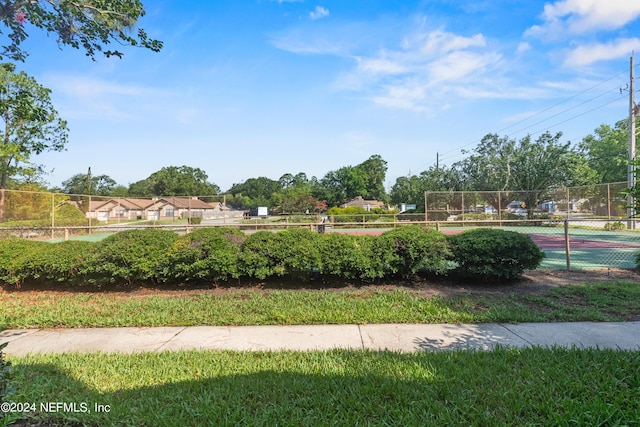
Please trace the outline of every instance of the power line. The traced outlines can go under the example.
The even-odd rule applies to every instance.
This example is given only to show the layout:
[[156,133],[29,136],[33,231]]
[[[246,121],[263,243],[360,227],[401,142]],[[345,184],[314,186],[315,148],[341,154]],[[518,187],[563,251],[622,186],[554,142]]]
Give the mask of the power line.
[[[556,108],[561,105],[574,99],[618,77],[627,71],[622,71],[612,75],[608,78],[597,83],[565,99],[539,111],[505,127],[495,132],[499,134],[520,124],[539,116]],[[532,127],[550,120],[604,96],[613,90],[618,89],[621,85],[617,85],[614,89],[610,89],[579,104],[573,106],[550,116],[545,119],[514,132],[516,134]],[[439,152],[439,163],[446,164],[447,160],[460,158],[462,155],[461,151],[465,148],[478,143],[482,138],[478,138],[468,143],[451,150],[443,152]],[[607,102],[589,110],[571,117],[567,119],[549,126],[545,130],[562,124],[582,116],[620,100],[618,99]],[[447,154],[458,152],[458,154],[450,157]],[[542,133],[544,130],[538,130],[532,134]]]

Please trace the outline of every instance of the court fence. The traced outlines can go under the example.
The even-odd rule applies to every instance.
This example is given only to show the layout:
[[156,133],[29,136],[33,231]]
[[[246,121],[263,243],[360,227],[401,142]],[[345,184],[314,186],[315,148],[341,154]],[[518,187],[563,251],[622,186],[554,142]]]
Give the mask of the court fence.
[[379,234],[387,230],[411,224],[437,229],[448,235],[479,227],[500,228],[528,234],[546,253],[541,269],[592,270],[614,268],[636,268],[636,257],[640,250],[640,226],[637,219],[627,218],[626,201],[619,196],[625,182],[595,186],[560,189],[541,194],[530,192],[425,192],[425,212],[392,214],[324,215],[320,214],[246,218],[245,212],[227,208],[223,196],[180,197],[176,196],[140,198],[76,195],[30,191],[0,191],[0,197],[4,201],[0,215],[4,220],[0,225],[0,238],[19,238],[56,241],[73,239],[98,240],[119,231],[144,228],[162,228],[185,234],[202,227],[232,226],[249,233],[261,230],[280,230],[301,227],[328,233]]

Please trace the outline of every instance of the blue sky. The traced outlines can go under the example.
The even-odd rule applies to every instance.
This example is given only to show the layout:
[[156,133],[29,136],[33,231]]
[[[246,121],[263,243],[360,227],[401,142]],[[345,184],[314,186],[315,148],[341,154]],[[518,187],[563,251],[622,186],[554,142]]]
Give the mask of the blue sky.
[[147,14],[138,24],[165,44],[161,53],[126,47],[123,59],[98,57],[95,62],[72,48],[58,49],[54,38],[33,31],[25,46],[31,55],[19,67],[53,90],[53,101],[61,116],[69,121],[70,137],[66,152],[44,154],[33,159],[51,172],[46,178],[52,186],[91,167],[94,175],[107,174],[124,186],[142,179],[163,167],[186,165],[203,169],[222,190],[252,177],[265,176],[276,180],[285,173],[304,172],[319,177],[342,166],[358,164],[377,153],[388,162],[387,187],[399,176],[418,173],[435,164],[438,152],[441,164],[449,165],[463,158],[462,149],[472,149],[487,132],[515,137],[562,131],[566,140],[577,143],[602,123],[612,124],[628,115],[628,92],[620,91],[629,81],[629,59],[633,50],[640,51],[640,0],[557,0],[548,2],[517,0],[223,0],[210,1],[143,0]]

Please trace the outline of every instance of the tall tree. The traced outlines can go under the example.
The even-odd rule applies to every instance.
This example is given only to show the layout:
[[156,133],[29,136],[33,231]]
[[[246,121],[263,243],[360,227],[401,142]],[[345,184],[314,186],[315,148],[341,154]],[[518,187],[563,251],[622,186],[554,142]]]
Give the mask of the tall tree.
[[627,182],[628,156],[628,118],[617,122],[614,127],[604,124],[600,125],[593,133],[585,137],[578,146],[584,155],[590,168],[594,170],[596,177],[596,183],[602,183]]
[[22,49],[22,43],[28,36],[26,29],[27,23],[52,35],[58,44],[84,50],[87,56],[93,59],[98,52],[102,52],[106,57],[115,56],[122,57],[123,53],[118,50],[106,49],[113,42],[120,45],[139,46],[158,52],[162,47],[162,42],[149,38],[143,28],[134,29],[135,25],[145,13],[141,0],[3,0],[0,5],[0,20],[5,27],[7,40],[0,49],[0,59],[4,58],[16,61],[24,61],[28,53]]
[[458,191],[463,189],[460,175],[456,169],[445,166],[431,166],[428,170],[421,172],[419,176],[413,175],[397,178],[396,182],[391,189],[390,197],[392,202],[396,204],[405,203],[416,204],[419,211],[424,210],[424,193],[428,191]]
[[372,155],[369,159],[356,166],[346,166],[333,171],[328,172],[320,181],[321,191],[317,192],[318,197],[326,200],[330,206],[336,206],[345,202],[358,196],[369,199],[374,199],[384,201],[388,200],[384,186],[384,181],[386,176],[387,164],[380,155]]
[[117,182],[107,175],[91,176],[91,170],[90,167],[87,174],[77,174],[62,182],[62,192],[69,194],[80,194],[106,196],[114,196],[113,191],[117,186]]
[[66,144],[68,131],[66,122],[59,117],[51,102],[50,95],[50,90],[38,84],[36,80],[23,72],[15,73],[15,67],[11,64],[0,64],[0,117],[4,121],[4,125],[0,132],[0,221],[4,216],[4,192],[9,177],[32,172],[36,166],[31,163],[31,156],[47,151],[62,151]]
[[[544,133],[534,141],[528,135],[518,141],[493,134],[487,135],[473,151],[472,155],[455,165],[460,170],[471,189],[478,191],[506,191],[504,196],[509,197],[509,191],[526,191],[525,195],[510,197],[519,197],[523,198],[530,215],[539,202],[543,200],[550,189],[559,187],[585,184],[590,181],[589,169],[584,158],[572,147],[570,142],[560,143],[561,133],[554,134]],[[484,197],[491,204],[497,208],[497,196],[487,193]],[[504,199],[501,204],[506,204]]]
[[216,185],[207,181],[208,177],[202,169],[186,166],[179,167],[171,166],[165,167],[153,173],[146,179],[130,186],[130,194],[137,196],[211,196],[219,193],[219,187]]
[[281,182],[270,179],[266,177],[259,177],[257,178],[251,178],[241,183],[233,184],[228,192],[233,195],[233,205],[241,209],[254,208],[261,206],[265,206],[271,208],[275,206],[274,195],[278,195],[282,188]]

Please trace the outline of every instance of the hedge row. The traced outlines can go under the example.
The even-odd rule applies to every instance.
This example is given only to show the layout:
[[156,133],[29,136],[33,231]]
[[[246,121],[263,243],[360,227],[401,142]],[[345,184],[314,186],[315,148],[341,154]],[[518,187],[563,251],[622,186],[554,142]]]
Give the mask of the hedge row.
[[417,226],[406,226],[386,232],[379,236],[358,236],[339,234],[318,234],[305,229],[295,229],[275,233],[263,231],[247,236],[233,228],[203,228],[183,236],[164,230],[139,230],[123,231],[98,242],[69,241],[58,243],[37,242],[13,239],[0,241],[0,282],[19,287],[24,281],[37,280],[50,284],[61,282],[74,285],[130,284],[140,282],[155,283],[222,282],[240,278],[265,279],[277,276],[287,276],[303,281],[316,277],[369,281],[398,277],[408,278],[421,273],[447,274],[452,276],[509,279],[517,277],[526,269],[537,268],[544,255],[528,236],[509,231],[480,229],[449,237],[435,230],[424,230]]

